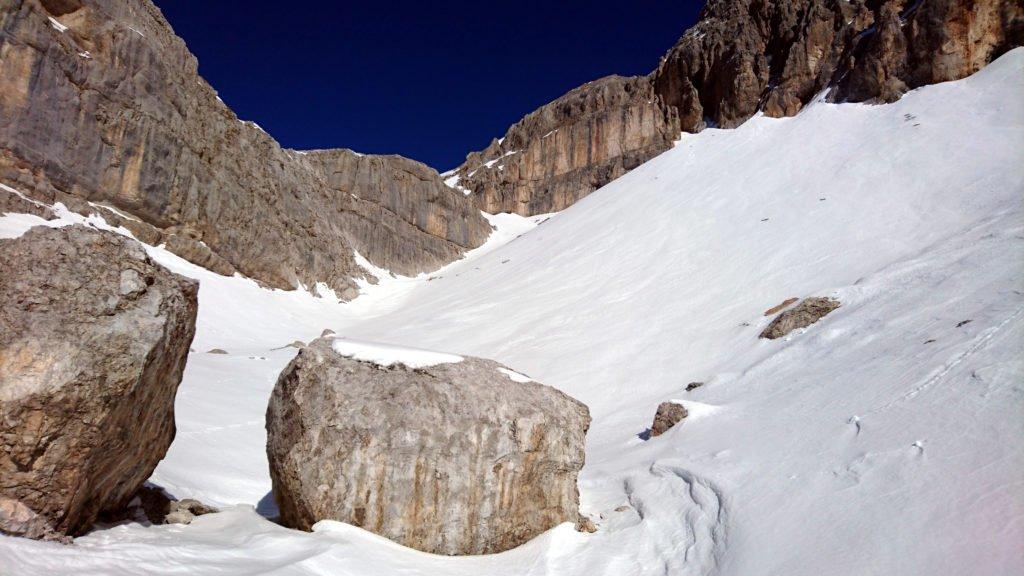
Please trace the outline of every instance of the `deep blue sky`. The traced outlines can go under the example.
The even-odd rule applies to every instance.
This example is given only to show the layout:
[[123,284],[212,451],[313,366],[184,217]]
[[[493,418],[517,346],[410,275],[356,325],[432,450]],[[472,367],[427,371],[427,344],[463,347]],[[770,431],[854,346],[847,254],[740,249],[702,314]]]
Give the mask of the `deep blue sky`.
[[217,89],[222,99],[243,119],[256,121],[286,147],[301,149],[344,147],[367,153],[397,153],[425,162],[442,171],[460,164],[467,153],[484,147],[526,113],[585,82],[609,74],[646,74],[694,21],[703,1],[639,0],[613,2],[574,0],[499,2],[441,2],[313,0],[303,1],[155,0],[162,11],[199,60],[200,73]]

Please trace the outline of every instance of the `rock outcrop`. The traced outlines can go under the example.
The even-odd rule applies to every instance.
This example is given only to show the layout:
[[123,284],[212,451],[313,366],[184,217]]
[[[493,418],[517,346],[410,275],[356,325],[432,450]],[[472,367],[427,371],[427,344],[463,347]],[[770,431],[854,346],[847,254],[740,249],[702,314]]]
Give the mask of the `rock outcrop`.
[[670,147],[679,134],[679,125],[672,109],[665,107],[646,78],[610,76],[581,86],[531,113],[510,128],[502,140],[494,140],[486,150],[469,154],[465,163],[447,176],[453,185],[473,191],[472,197],[480,209],[490,213],[508,212],[529,215],[559,211],[571,205],[593,190],[607,183]]
[[[828,100],[889,102],[915,87],[966,77],[1011,48],[1024,44],[1024,4],[1005,0],[895,0],[838,2],[829,0],[709,0],[696,24],[679,39],[649,76],[642,78],[607,78],[583,86],[528,115],[483,151],[471,153],[448,182],[469,191],[481,209],[531,215],[561,209],[668,148],[681,131],[697,132],[710,125],[725,128],[736,127],[760,110],[773,117],[794,115],[814,97],[826,90]],[[556,130],[570,132],[558,139]]]
[[764,2],[756,0],[709,0],[698,21],[664,57],[651,78],[657,92],[667,104],[678,109],[683,130],[697,132],[708,123],[725,128],[737,126],[761,109],[769,116],[788,116],[796,113],[816,95],[827,89],[829,101],[893,101],[909,89],[968,76],[1007,50],[1024,42],[1024,6],[1004,0],[907,0],[834,2],[827,0]]
[[840,307],[840,302],[831,298],[821,297],[812,297],[804,300],[793,308],[779,314],[762,332],[759,337],[766,339],[775,339],[783,337],[795,330],[809,326],[813,324],[834,310]]
[[688,412],[683,405],[673,402],[662,402],[658,407],[651,427],[650,434],[651,437],[659,436],[666,432],[688,416]]
[[268,454],[274,493],[283,525],[308,530],[318,520],[331,519],[347,522],[419,550],[442,554],[484,554],[509,549],[562,522],[575,522],[578,517],[577,473],[583,465],[585,436],[590,420],[587,407],[562,393],[509,371],[493,361],[444,355],[439,360],[389,364],[346,357],[337,352],[335,338],[320,338],[301,351],[283,371],[272,394],[267,414]]
[[194,332],[197,307],[197,283],[171,273],[151,260],[138,243],[116,234],[79,226],[61,228],[35,227],[19,238],[0,240],[0,339],[0,532],[36,538],[61,538],[86,532],[101,512],[123,506],[150,475],[165,454],[175,434],[174,401]]
[[185,259],[227,275],[238,271],[274,288],[290,289],[323,281],[345,299],[356,294],[354,279],[367,274],[354,260],[354,250],[376,265],[404,274],[422,273],[458,258],[464,250],[480,245],[492,230],[467,198],[445,186],[433,169],[401,157],[362,156],[350,151],[304,153],[283,149],[254,123],[240,121],[198,74],[196,60],[150,0],[11,0],[0,7],[0,180],[50,205],[58,200],[79,213],[99,211],[147,243],[162,243]]

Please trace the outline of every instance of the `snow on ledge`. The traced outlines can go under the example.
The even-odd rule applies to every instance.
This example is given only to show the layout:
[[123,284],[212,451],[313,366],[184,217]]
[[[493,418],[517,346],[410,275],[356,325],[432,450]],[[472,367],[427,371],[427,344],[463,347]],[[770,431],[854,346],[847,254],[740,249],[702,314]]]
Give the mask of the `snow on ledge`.
[[332,346],[334,351],[342,356],[356,360],[370,362],[386,367],[396,364],[403,364],[410,368],[422,368],[442,364],[462,362],[463,357],[455,355],[414,348],[379,343],[355,341],[342,338],[334,338]]
[[60,22],[55,18],[51,16],[48,19],[51,26],[52,27],[59,32],[62,33],[66,32],[68,29],[68,27]]
[[501,373],[505,375],[514,382],[521,383],[534,382],[534,380],[527,376],[509,369],[502,367],[496,369]]

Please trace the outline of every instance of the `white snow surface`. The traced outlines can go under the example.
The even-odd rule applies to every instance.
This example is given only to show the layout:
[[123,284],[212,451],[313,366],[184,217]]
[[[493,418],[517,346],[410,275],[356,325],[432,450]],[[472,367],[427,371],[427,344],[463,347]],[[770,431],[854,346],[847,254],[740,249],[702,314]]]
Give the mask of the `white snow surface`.
[[465,359],[460,356],[415,348],[372,342],[359,341],[342,338],[333,338],[332,349],[341,356],[360,361],[370,362],[384,367],[402,364],[410,368],[422,368],[436,365],[461,362]]
[[49,22],[52,27],[59,32],[62,33],[66,32],[68,29],[68,27],[60,22],[56,18],[52,17],[48,17]]
[[512,380],[520,383],[533,382],[533,380],[527,376],[500,366],[497,370]]
[[[18,574],[601,575],[995,575],[1023,573],[1024,367],[1024,170],[1024,50],[1018,48],[969,79],[918,89],[890,106],[814,103],[793,119],[754,118],[735,130],[704,130],[544,222],[516,220],[520,231],[498,230],[485,248],[427,278],[381,280],[348,305],[302,291],[266,291],[248,279],[214,275],[155,247],[149,253],[174,270],[201,280],[198,332],[176,403],[178,437],[151,479],[178,497],[193,497],[226,509],[184,526],[123,525],[94,531],[69,546],[0,536],[0,570]],[[581,507],[600,527],[594,534],[578,533],[565,523],[516,549],[499,555],[451,558],[421,554],[340,522],[322,521],[309,534],[282,528],[263,518],[274,513],[265,454],[264,413],[276,376],[296,351],[270,349],[317,336],[324,327],[350,338],[492,358],[586,402],[593,416],[580,483]],[[769,320],[761,312],[790,296],[837,297],[844,305],[818,323],[774,342],[756,338]],[[691,416],[658,438],[640,440],[659,402],[676,399]],[[32,225],[19,215],[0,218],[6,228]],[[706,385],[686,393],[685,385],[697,379]],[[227,349],[228,355],[204,354],[211,346]]]

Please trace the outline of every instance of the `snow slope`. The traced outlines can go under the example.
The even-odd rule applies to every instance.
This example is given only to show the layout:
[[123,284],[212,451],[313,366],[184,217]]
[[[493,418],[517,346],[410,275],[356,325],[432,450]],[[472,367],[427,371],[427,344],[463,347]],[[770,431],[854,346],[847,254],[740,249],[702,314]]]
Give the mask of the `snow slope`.
[[[177,403],[179,436],[151,480],[175,493],[229,508],[183,527],[128,524],[94,532],[69,546],[0,537],[0,571],[21,574],[684,575],[693,574],[1024,574],[1024,444],[1024,170],[1024,50],[1018,48],[969,79],[916,90],[891,106],[813,104],[793,119],[754,118],[739,128],[686,135],[677,146],[533,229],[526,221],[484,250],[425,279],[388,279],[348,305],[301,292],[270,292],[244,279],[217,277],[153,247],[150,253],[176,270],[200,278],[200,327]],[[343,337],[492,358],[588,403],[594,419],[580,482],[582,507],[600,526],[595,534],[578,533],[565,524],[514,550],[494,556],[449,558],[417,553],[340,522],[320,522],[312,534],[286,530],[260,517],[273,514],[261,426],[273,380],[295,350],[275,348],[330,327]],[[756,338],[769,320],[761,313],[790,296],[834,296],[844,305],[819,323],[775,342]],[[682,400],[691,416],[663,436],[640,440],[659,401]],[[26,225],[28,218],[0,217],[0,231]],[[204,354],[211,346],[229,350],[226,356]],[[692,380],[705,386],[685,392]]]

